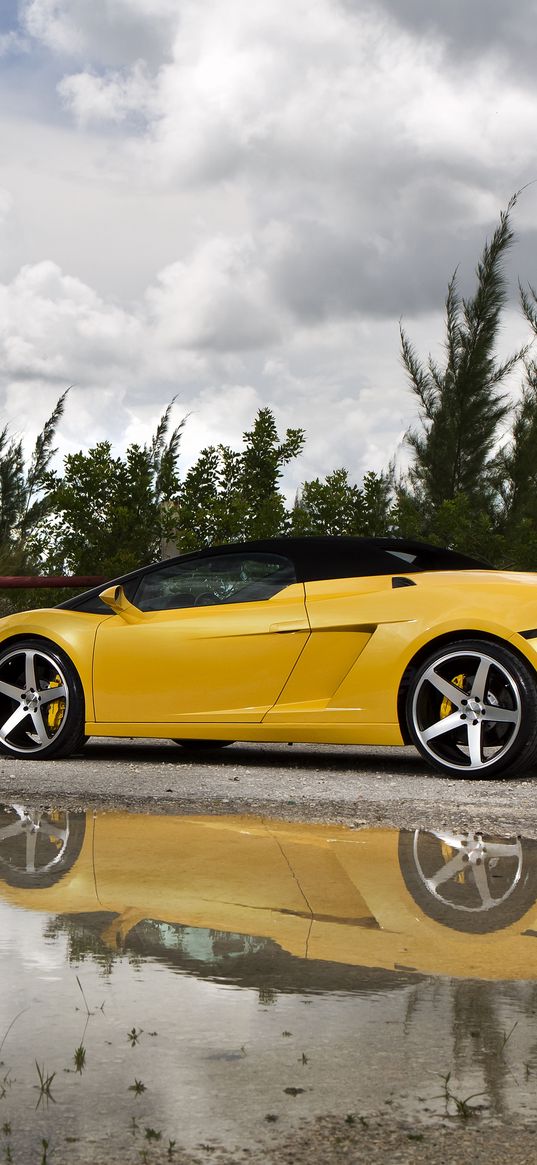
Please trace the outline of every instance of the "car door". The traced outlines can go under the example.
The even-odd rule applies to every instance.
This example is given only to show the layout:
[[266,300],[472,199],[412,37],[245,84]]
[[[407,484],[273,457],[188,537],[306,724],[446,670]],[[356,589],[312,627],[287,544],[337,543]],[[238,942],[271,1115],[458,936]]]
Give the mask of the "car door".
[[128,622],[118,613],[103,621],[97,630],[94,661],[94,697],[96,722],[129,724],[239,722],[258,722],[278,698],[309,636],[303,583],[296,583],[293,564],[285,556],[251,552],[199,556],[192,560],[163,565],[144,574],[131,600],[141,615]]
[[408,557],[387,552],[375,554],[371,564],[380,571],[356,577],[326,579],[306,582],[306,603],[311,632],[307,646],[276,704],[266,715],[266,725],[305,725],[318,727],[328,740],[333,727],[337,739],[343,740],[340,729],[348,726],[350,740],[357,738],[353,734],[359,726],[374,725],[373,738],[378,740],[378,725],[389,726],[390,738],[383,734],[385,743],[400,743],[397,706],[399,683],[405,664],[401,662],[420,607],[417,590],[411,578],[402,580],[393,569],[409,566]]

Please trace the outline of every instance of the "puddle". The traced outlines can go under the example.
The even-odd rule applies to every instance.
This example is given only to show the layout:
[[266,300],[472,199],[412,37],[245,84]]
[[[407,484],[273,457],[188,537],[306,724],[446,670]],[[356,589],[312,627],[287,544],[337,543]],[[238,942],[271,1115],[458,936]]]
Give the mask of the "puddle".
[[35,811],[26,806],[1,806],[0,821],[0,1156],[15,1162],[86,1162],[115,1155],[124,1162],[173,1157],[180,1147],[248,1146],[305,1118],[324,1113],[435,1123],[460,1121],[471,1108],[480,1122],[537,1122],[537,842],[418,830],[414,833],[292,824],[252,818],[179,817]]

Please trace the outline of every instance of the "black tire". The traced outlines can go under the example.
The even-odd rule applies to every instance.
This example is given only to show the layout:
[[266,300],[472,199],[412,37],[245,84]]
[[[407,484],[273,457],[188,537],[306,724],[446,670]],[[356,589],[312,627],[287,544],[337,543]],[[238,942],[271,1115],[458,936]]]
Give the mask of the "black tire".
[[40,760],[67,756],[79,749],[84,739],[84,695],[79,677],[72,663],[62,650],[49,641],[29,638],[6,647],[0,653],[0,751],[13,756]]
[[173,738],[173,742],[183,747],[184,749],[194,751],[207,751],[221,749],[230,745],[235,742],[227,740],[191,739]]
[[25,888],[45,888],[56,884],[74,864],[80,854],[85,834],[86,815],[82,812],[56,811],[41,811],[18,805],[1,805],[0,810],[0,878],[10,885]]
[[427,916],[449,928],[460,932],[484,934],[503,929],[517,922],[534,905],[537,898],[537,842],[515,837],[507,839],[477,832],[444,830],[437,832],[417,830],[400,832],[398,850],[400,867],[406,885],[414,901]]
[[537,761],[537,679],[530,666],[510,649],[499,644],[476,639],[462,640],[438,647],[419,666],[410,684],[406,705],[407,724],[412,741],[424,759],[444,774],[475,779],[489,779],[521,773],[533,767]]

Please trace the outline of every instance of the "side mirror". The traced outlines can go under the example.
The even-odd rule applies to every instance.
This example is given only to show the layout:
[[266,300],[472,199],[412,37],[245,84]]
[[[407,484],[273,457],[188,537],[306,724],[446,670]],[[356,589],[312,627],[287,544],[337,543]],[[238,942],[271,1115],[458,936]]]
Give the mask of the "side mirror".
[[126,622],[133,623],[143,620],[143,613],[128,600],[121,585],[115,585],[107,588],[99,593],[99,598],[117,614],[121,616]]

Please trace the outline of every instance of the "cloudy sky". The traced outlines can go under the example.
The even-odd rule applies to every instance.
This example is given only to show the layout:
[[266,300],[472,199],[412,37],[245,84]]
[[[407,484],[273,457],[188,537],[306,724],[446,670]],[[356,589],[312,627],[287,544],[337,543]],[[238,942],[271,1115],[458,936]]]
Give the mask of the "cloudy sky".
[[[190,413],[184,441],[184,467],[208,441],[237,444],[260,406],[270,404],[281,427],[304,426],[308,436],[305,454],[290,475],[288,487],[345,463],[357,480],[369,468],[380,469],[397,450],[415,409],[398,356],[399,317],[422,353],[439,350],[446,283],[458,263],[462,289],[471,289],[474,262],[512,192],[537,179],[537,0],[376,0],[67,0],[2,0],[0,11],[0,417],[30,441],[65,387],[74,383],[59,440],[63,454],[108,436],[119,449],[132,439],[147,439],[167,401],[177,395],[176,417]],[[518,239],[510,264],[514,293],[502,340],[507,350],[526,334],[516,304],[516,277],[537,282],[537,185],[526,189],[514,216]]]

